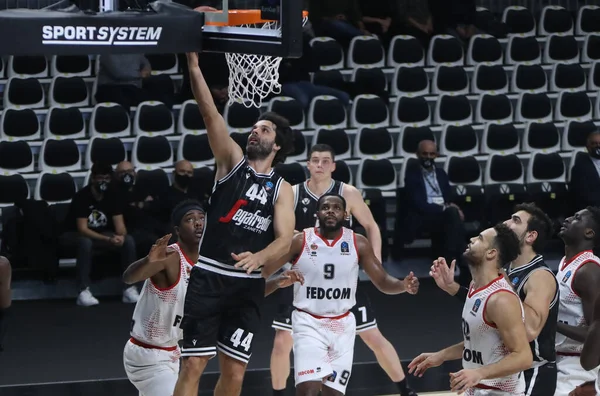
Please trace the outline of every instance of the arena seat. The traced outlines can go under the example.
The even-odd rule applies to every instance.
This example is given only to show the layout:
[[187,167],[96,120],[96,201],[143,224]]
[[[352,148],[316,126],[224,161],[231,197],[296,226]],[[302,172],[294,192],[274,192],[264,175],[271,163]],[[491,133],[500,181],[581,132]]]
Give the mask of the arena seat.
[[23,140],[16,140],[12,141],[0,141],[0,174],[5,175],[33,172],[34,168],[34,164],[33,153],[27,141]]
[[368,126],[373,128],[378,127],[384,127],[389,125],[389,114],[388,107],[383,99],[375,95],[358,95],[353,101],[350,113],[350,128],[359,128]]
[[318,144],[326,144],[332,147],[334,151],[336,159],[343,160],[352,158],[352,148],[349,137],[344,129],[340,128],[331,129],[327,128],[321,128],[316,130],[313,137],[311,146]]
[[117,137],[109,137],[105,138],[98,136],[92,136],[90,139],[86,149],[85,158],[85,168],[90,170],[94,162],[101,162],[108,163],[114,166],[120,162],[127,159],[127,152],[123,143],[122,140]]
[[394,141],[387,127],[378,127],[374,128],[368,127],[363,127],[358,129],[357,134],[354,140],[354,157],[361,158],[390,158],[394,156]]
[[77,139],[86,139],[86,124],[84,117],[79,108],[73,107],[51,107],[46,116],[44,124],[44,136],[47,138],[60,139],[64,138]]
[[188,133],[181,136],[177,150],[177,161],[184,160],[190,161],[195,168],[214,164],[214,156],[210,147],[207,134],[192,134]]
[[464,156],[476,155],[479,151],[479,139],[477,134],[471,125],[462,125],[446,124],[443,125],[440,139],[439,150],[440,155],[447,156],[457,155]]
[[486,154],[500,154],[504,155],[509,154],[515,154],[519,152],[521,147],[519,137],[519,133],[514,124],[510,123],[501,124],[491,123],[485,124],[481,141],[481,153]]
[[504,94],[497,94],[485,93],[480,95],[476,105],[475,118],[475,123],[491,123],[489,122],[500,124],[511,123],[513,120],[513,111],[512,104],[508,96]]

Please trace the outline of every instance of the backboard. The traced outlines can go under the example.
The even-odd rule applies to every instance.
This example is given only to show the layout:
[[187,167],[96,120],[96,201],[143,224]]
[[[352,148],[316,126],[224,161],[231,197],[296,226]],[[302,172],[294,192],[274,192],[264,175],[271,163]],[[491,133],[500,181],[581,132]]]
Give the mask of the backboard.
[[204,0],[199,4],[213,7],[220,11],[203,13],[194,11],[185,5],[189,0],[159,0],[155,1],[137,0],[96,0],[100,11],[63,6],[64,1],[42,10],[13,9],[0,10],[0,37],[18,37],[19,40],[0,40],[0,53],[7,55],[78,55],[114,53],[178,53],[198,51],[251,54],[279,57],[300,57],[302,53],[302,29],[303,19],[302,0]]
[[[208,0],[204,3],[219,10],[218,12],[205,12],[205,24],[203,30],[202,51],[253,54],[292,58],[300,57],[302,53],[303,0],[220,0],[212,1]],[[265,24],[261,23],[267,20],[272,21]]]

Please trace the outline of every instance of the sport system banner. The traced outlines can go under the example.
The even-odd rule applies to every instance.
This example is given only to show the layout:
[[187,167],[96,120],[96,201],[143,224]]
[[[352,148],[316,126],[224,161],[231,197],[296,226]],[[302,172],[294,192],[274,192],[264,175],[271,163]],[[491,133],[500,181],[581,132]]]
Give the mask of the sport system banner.
[[17,9],[0,11],[0,52],[6,55],[79,55],[113,53],[182,53],[192,51],[200,51],[202,47],[202,27],[204,23],[204,15],[175,3],[156,2],[151,4],[148,11],[133,11],[98,13],[85,13],[75,7],[64,10],[35,10]]

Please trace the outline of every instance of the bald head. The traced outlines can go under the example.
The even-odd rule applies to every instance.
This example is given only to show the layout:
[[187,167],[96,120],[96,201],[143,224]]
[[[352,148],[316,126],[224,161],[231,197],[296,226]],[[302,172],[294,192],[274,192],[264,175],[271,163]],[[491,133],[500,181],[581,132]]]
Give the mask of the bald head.
[[175,168],[173,173],[174,177],[174,187],[185,192],[188,188],[191,182],[194,172],[194,168],[190,161],[184,160],[180,160],[175,163]]
[[421,140],[418,145],[417,156],[420,161],[422,166],[426,169],[433,169],[434,165],[434,161],[437,156],[437,147],[435,142],[431,140]]
[[134,171],[134,168],[132,164],[128,161],[121,161],[123,162],[119,162],[116,167],[116,172],[118,173],[125,172],[129,172]]

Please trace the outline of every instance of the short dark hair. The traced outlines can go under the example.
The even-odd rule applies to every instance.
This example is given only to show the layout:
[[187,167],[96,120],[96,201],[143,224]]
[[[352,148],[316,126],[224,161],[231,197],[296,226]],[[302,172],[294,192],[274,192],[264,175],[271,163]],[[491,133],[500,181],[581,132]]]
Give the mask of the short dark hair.
[[326,193],[322,195],[321,196],[317,202],[317,210],[319,210],[323,201],[328,197],[334,197],[339,198],[342,202],[344,211],[346,210],[347,204],[346,200],[345,199],[342,195],[334,193]]
[[529,214],[530,216],[527,226],[527,231],[531,232],[535,231],[538,236],[532,246],[533,250],[537,253],[542,253],[543,250],[549,237],[552,233],[553,227],[553,222],[547,214],[534,203],[523,203],[515,206],[515,212],[519,211],[523,211]]
[[200,201],[193,199],[186,199],[176,204],[171,213],[171,222],[173,226],[179,226],[183,218],[188,211],[195,209],[199,210],[205,214],[205,210],[203,206]]
[[500,223],[493,227],[497,234],[494,241],[494,247],[498,250],[499,258],[499,266],[502,267],[516,259],[520,253],[520,241],[516,235],[508,226],[503,223]]
[[595,235],[594,242],[594,246],[599,246],[600,244],[600,207],[594,206],[590,206],[586,207],[586,209],[590,214],[591,215],[592,223],[593,223],[590,228],[594,229]]
[[280,163],[284,163],[288,155],[292,153],[294,149],[294,136],[288,120],[274,112],[265,112],[260,115],[258,121],[263,121],[263,120],[272,122],[275,126],[275,134],[276,132],[275,142],[281,149],[276,153],[272,163],[272,167]]
[[106,162],[96,162],[92,165],[91,170],[91,176],[106,175],[111,175],[113,174],[113,170],[112,165]]
[[310,159],[315,152],[329,152],[331,155],[333,161],[335,161],[335,153],[333,149],[330,145],[319,143],[321,144],[316,144],[312,146],[308,153],[308,160],[311,160]]

